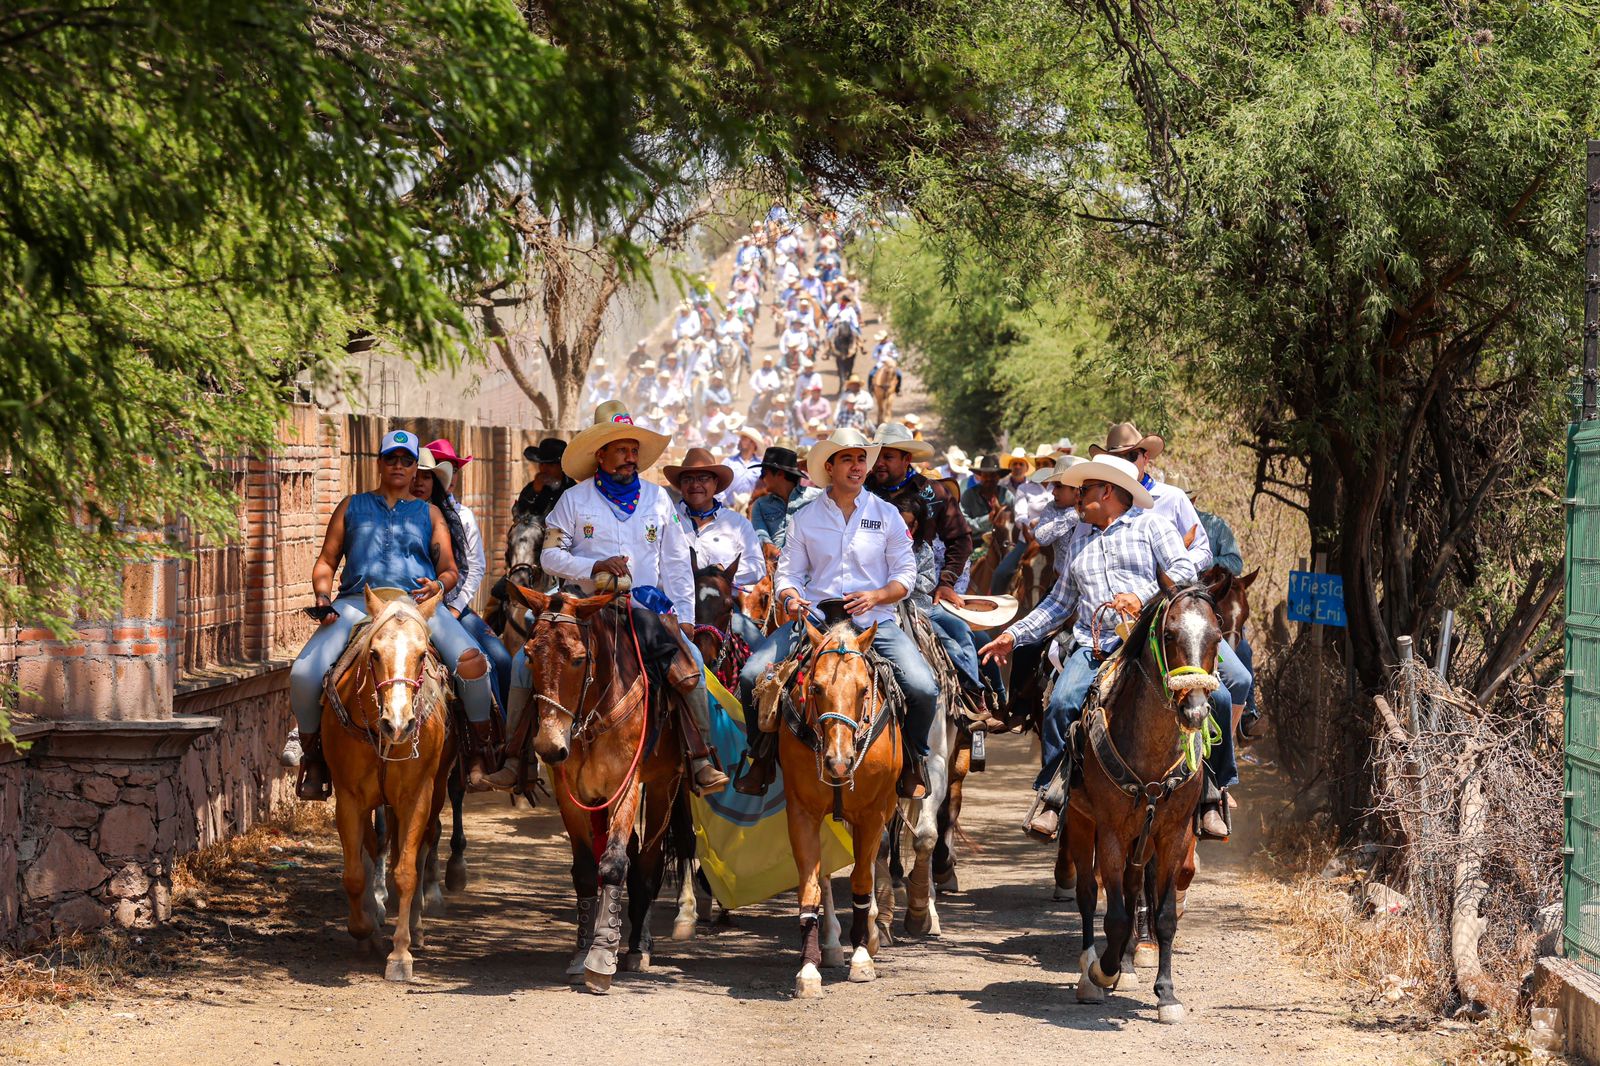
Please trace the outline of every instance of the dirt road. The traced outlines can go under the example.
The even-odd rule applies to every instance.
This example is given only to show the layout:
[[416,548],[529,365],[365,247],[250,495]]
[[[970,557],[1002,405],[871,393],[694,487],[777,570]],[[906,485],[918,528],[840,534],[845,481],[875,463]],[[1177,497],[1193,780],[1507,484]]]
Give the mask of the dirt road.
[[[964,823],[976,843],[961,860],[961,891],[941,901],[942,939],[898,938],[882,955],[876,984],[852,985],[830,970],[821,1002],[791,999],[798,943],[792,894],[738,914],[730,926],[706,926],[692,943],[659,942],[653,973],[620,975],[608,998],[572,992],[561,975],[574,933],[566,843],[552,808],[512,810],[496,797],[476,797],[469,808],[473,881],[430,926],[413,986],[385,983],[381,961],[357,956],[345,931],[333,841],[290,842],[259,873],[282,897],[180,912],[177,931],[189,946],[175,973],[143,980],[124,994],[0,1028],[0,1056],[15,1061],[120,1064],[337,1064],[539,1062],[667,1066],[688,1063],[1163,1061],[1185,1064],[1263,1062],[1325,1064],[1428,1061],[1422,1036],[1397,1033],[1354,1015],[1340,987],[1285,951],[1290,939],[1250,863],[1254,846],[1248,829],[1227,846],[1206,845],[1181,931],[1175,975],[1190,1018],[1178,1028],[1156,1024],[1150,972],[1099,1008],[1074,1002],[1078,918],[1074,907],[1051,902],[1051,851],[1027,841],[1017,829],[1032,751],[1015,736],[991,742],[991,769],[970,779]],[[1240,825],[1256,824],[1255,796],[1245,791]],[[671,927],[664,904],[656,913],[658,935]]]

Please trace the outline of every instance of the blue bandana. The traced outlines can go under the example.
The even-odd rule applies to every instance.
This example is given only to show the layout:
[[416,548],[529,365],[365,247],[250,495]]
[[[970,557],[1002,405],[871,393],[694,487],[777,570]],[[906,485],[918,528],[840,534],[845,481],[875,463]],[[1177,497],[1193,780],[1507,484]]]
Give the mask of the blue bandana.
[[624,512],[631,515],[635,511],[641,492],[641,481],[636,475],[630,482],[622,483],[611,478],[602,470],[598,470],[595,476],[596,487],[601,495]]
[[687,515],[694,519],[706,519],[714,517],[717,512],[722,506],[714,497],[710,508],[704,511],[694,511],[685,500],[682,505]]

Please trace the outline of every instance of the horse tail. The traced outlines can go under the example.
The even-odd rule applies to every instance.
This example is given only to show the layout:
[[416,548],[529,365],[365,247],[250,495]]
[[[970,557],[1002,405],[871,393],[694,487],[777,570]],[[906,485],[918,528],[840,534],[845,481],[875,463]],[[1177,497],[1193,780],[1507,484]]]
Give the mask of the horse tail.
[[681,882],[692,876],[692,864],[696,857],[697,842],[687,789],[680,788],[674,801],[670,815],[664,844],[665,860],[676,868]]

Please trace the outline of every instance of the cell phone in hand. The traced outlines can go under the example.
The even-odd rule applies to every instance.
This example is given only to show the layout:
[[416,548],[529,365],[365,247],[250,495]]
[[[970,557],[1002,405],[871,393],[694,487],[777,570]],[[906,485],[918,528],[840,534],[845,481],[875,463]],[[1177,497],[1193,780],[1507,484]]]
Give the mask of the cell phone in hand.
[[311,606],[304,608],[304,613],[315,621],[321,622],[333,616],[337,613],[333,606],[326,604],[316,604]]

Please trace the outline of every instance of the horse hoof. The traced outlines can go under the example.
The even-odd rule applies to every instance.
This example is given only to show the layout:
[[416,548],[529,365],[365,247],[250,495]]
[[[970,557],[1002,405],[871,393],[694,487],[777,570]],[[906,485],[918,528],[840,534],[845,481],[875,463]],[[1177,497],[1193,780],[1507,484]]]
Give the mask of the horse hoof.
[[1148,941],[1140,941],[1135,949],[1133,959],[1134,966],[1139,969],[1147,969],[1157,966],[1159,962],[1159,949],[1156,943]]
[[935,911],[930,911],[931,920],[926,935],[931,938],[938,938],[942,936],[942,928]]
[[1107,997],[1106,991],[1091,980],[1087,972],[1077,982],[1076,993],[1077,1001],[1082,1004],[1103,1004]]
[[905,916],[904,925],[906,933],[914,935],[925,935],[930,931],[932,923],[930,912],[925,911],[920,914],[908,910]]
[[390,959],[387,965],[385,975],[386,980],[396,982],[410,982],[413,978],[413,962],[409,959]]
[[1182,1004],[1177,1003],[1158,1006],[1158,1021],[1163,1024],[1179,1024],[1185,1020],[1186,1012]]
[[943,892],[959,892],[959,884],[956,869],[953,867],[945,871],[933,873],[934,884]]
[[695,938],[696,930],[696,922],[691,919],[679,919],[674,923],[670,938],[675,941],[689,941]]
[[1095,958],[1091,962],[1087,975],[1092,982],[1101,988],[1110,991],[1116,990],[1124,971],[1119,970],[1115,976],[1108,977],[1104,972],[1099,959]]
[[578,949],[570,959],[565,971],[565,975],[570,982],[575,983],[582,980],[584,973],[588,949],[586,947]]
[[434,915],[443,913],[445,906],[444,896],[438,884],[433,884],[428,887],[424,894],[423,911],[424,915]]
[[1086,974],[1089,967],[1096,958],[1095,948],[1091,947],[1081,951],[1078,962],[1078,971],[1082,974]]
[[845,956],[843,947],[822,947],[822,966],[832,968],[845,966]]
[[582,979],[587,991],[593,994],[602,995],[608,994],[611,988],[613,978],[612,974],[601,974],[586,969]]
[[892,947],[895,943],[888,921],[877,921],[876,925],[877,935],[874,943],[869,944],[870,951],[875,956],[878,950],[883,947]]
[[856,948],[851,961],[848,980],[855,983],[863,983],[875,980],[877,976],[872,958],[865,948]]
[[1076,902],[1076,890],[1074,885],[1064,885],[1057,883],[1054,888],[1052,899],[1055,901],[1062,902]]
[[622,969],[627,972],[648,972],[651,968],[651,954],[643,952],[629,952],[622,959]]
[[905,910],[908,906],[909,897],[908,888],[904,883],[894,885],[893,890],[894,903],[897,909]]
[[464,858],[458,857],[453,857],[448,860],[444,885],[446,891],[454,893],[463,891],[467,888],[468,880],[468,869]]
[[823,993],[820,973],[814,965],[807,963],[802,968],[796,978],[795,989],[795,999],[814,999],[821,998]]

